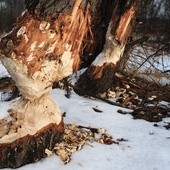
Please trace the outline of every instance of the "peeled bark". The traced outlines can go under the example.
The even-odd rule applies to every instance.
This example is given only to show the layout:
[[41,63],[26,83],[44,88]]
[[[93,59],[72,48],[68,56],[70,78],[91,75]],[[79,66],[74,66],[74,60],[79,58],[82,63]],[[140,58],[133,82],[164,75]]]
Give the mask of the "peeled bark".
[[125,47],[125,46],[130,35],[133,27],[133,23],[135,19],[135,17],[140,0],[128,0],[124,1],[114,1],[114,4],[112,18],[108,27],[106,37],[105,45],[103,50],[96,58],[84,73],[79,79],[76,85],[75,91],[81,95],[90,94],[96,95],[100,93],[102,93],[108,90],[114,83],[114,78],[116,70],[118,63],[123,55]]

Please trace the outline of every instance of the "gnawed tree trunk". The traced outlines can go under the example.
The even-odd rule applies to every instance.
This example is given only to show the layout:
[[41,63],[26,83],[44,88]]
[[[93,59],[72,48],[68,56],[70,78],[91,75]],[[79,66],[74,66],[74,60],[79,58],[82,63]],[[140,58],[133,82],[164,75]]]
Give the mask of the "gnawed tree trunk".
[[81,55],[81,59],[80,68],[84,67],[88,67],[94,60],[98,54],[102,51],[105,43],[105,37],[109,23],[111,18],[114,5],[114,0],[93,0],[88,2],[92,3],[91,4],[91,28],[88,33],[87,36],[88,36],[83,45],[83,54]]
[[124,1],[114,1],[114,4],[112,18],[108,27],[106,36],[106,40],[105,45],[103,50],[96,58],[84,73],[79,79],[76,85],[75,91],[81,95],[90,94],[96,95],[100,93],[102,93],[106,91],[113,85],[116,68],[118,64],[119,61],[123,55],[126,43],[131,33],[137,10],[140,0],[126,0]]
[[18,20],[12,32],[2,39],[0,44],[2,57],[1,60],[15,82],[22,96],[8,112],[8,116],[0,121],[0,168],[10,167],[13,168],[19,167],[25,164],[37,161],[46,156],[45,149],[52,150],[56,142],[60,140],[64,131],[63,122],[60,110],[53,100],[50,95],[53,82],[61,79],[71,74],[78,69],[80,60],[80,54],[82,50],[82,46],[83,40],[90,28],[91,19],[90,10],[90,3],[80,0],[61,1],[57,0],[31,0],[26,0],[26,7],[27,9]]

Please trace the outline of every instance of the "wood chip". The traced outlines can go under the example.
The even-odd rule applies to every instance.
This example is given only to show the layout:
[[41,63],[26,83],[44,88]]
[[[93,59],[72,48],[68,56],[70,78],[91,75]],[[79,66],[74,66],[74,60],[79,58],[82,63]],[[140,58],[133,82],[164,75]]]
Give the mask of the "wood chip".
[[53,154],[52,151],[48,150],[50,149],[45,149],[45,153],[46,153],[48,157],[52,155]]
[[[118,144],[118,142],[113,140],[112,136],[109,134],[105,132],[107,131],[103,128],[94,128],[82,126],[77,126],[74,124],[69,124],[65,125],[65,132],[64,137],[61,143],[57,143],[54,149],[53,148],[53,153],[54,153],[60,157],[64,164],[66,164],[71,161],[71,157],[73,153],[82,149],[84,145],[89,145],[89,141],[90,143],[97,142],[103,144],[108,144],[106,145],[114,144]],[[91,144],[90,146],[92,146]]]

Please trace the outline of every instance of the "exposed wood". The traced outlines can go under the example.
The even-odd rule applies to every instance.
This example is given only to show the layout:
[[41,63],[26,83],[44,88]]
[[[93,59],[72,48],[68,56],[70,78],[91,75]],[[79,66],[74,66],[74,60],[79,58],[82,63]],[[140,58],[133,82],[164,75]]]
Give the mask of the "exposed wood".
[[61,122],[59,125],[53,124],[49,124],[48,126],[44,127],[37,132],[37,133],[33,135],[29,135],[29,134],[12,142],[6,143],[0,143],[0,168],[17,168],[23,165],[30,163],[36,162],[41,159],[48,156],[45,152],[45,148],[46,149],[52,150],[57,142],[61,141],[63,132],[63,125]]
[[40,97],[42,98],[31,101],[26,99],[22,99],[18,100],[14,107],[7,112],[9,112],[8,116],[0,120],[0,168],[5,167],[9,167],[14,168],[30,163],[35,162],[46,156],[45,149],[47,148],[52,150],[57,141],[59,142],[64,132],[64,125],[61,119],[60,111],[57,107],[53,100],[48,97],[49,96],[44,97]]
[[111,19],[112,14],[114,6],[114,0],[93,0],[88,2],[92,3],[91,4],[91,29],[89,29],[89,30],[86,41],[84,41],[83,56],[82,54],[81,59],[80,68],[84,67],[88,67],[94,60],[98,54],[102,51],[105,43],[105,35],[107,31],[108,26]]
[[[92,63],[91,65],[84,73],[79,79],[76,85],[80,88],[83,88],[85,93],[99,94],[104,92],[112,86],[114,82],[114,74],[119,61],[123,55],[125,47],[126,44],[132,30],[133,24],[137,10],[140,0],[128,0],[124,1],[114,1],[114,6],[111,20],[107,30],[106,39],[105,45],[103,50],[96,58]],[[81,92],[75,91],[81,94]]]
[[[80,95],[96,95],[106,91],[110,86],[112,83],[113,85],[113,78],[115,70],[115,69],[116,68],[111,65],[107,64],[106,68],[105,65],[101,67],[90,66],[83,75],[79,78],[77,84],[76,82],[76,87],[78,88],[74,88],[75,92],[79,94]],[[97,78],[94,78],[95,77]]]
[[64,132],[63,128],[62,117],[60,110],[53,100],[50,95],[52,88],[53,82],[57,81],[71,74],[79,68],[80,56],[83,50],[83,44],[84,38],[87,34],[90,28],[91,21],[90,4],[82,0],[70,0],[69,4],[65,1],[45,0],[39,0],[37,1],[26,1],[26,7],[28,10],[19,18],[11,32],[1,40],[0,46],[1,56],[1,60],[14,81],[22,96],[8,112],[8,116],[1,120],[0,121],[0,155],[1,159],[0,163],[0,167],[10,167],[15,168],[25,164],[35,162],[46,156],[45,149],[49,149],[52,150],[56,142],[60,140],[61,136]]

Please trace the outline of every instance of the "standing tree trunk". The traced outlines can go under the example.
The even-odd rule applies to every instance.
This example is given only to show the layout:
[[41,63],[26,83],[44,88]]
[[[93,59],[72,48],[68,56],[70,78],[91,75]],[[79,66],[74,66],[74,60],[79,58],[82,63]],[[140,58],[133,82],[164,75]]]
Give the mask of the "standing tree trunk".
[[105,45],[103,50],[96,58],[84,73],[79,79],[76,85],[75,91],[80,94],[82,95],[87,94],[91,94],[96,95],[100,93],[102,93],[108,90],[113,84],[117,65],[123,55],[126,44],[129,37],[131,33],[133,26],[133,22],[134,22],[138,6],[139,6],[140,0],[129,0],[121,1],[123,0],[119,1],[114,1],[114,4],[112,16],[110,23],[107,30],[106,36],[106,40]]
[[1,48],[1,60],[15,82],[22,96],[8,112],[8,116],[0,121],[0,168],[10,167],[15,168],[19,167],[25,164],[35,162],[46,156],[45,150],[47,149],[52,150],[56,143],[61,140],[64,129],[63,122],[60,110],[51,97],[50,93],[51,93],[53,82],[61,79],[71,74],[78,69],[80,60],[80,54],[82,50],[82,46],[83,40],[87,33],[91,22],[90,8],[90,4],[82,0],[72,0],[68,1],[52,0],[26,0],[26,5],[27,11],[19,18],[11,32],[1,40],[0,46]]

